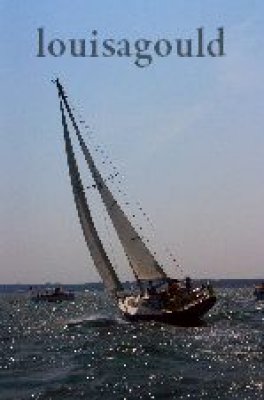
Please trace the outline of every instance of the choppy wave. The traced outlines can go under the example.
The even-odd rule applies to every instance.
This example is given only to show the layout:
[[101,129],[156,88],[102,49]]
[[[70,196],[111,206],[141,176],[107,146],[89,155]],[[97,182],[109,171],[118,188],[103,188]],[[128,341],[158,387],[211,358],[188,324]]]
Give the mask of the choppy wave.
[[32,304],[26,294],[1,294],[0,299],[0,400],[16,400],[37,399],[41,400],[118,399],[132,400],[137,399],[220,399],[257,400],[263,397],[263,303],[255,302],[252,293],[252,288],[218,289],[218,303],[206,317],[206,325],[194,328],[175,327],[154,323],[126,323],[102,292],[77,293],[75,302],[55,304]]
[[65,321],[65,327],[70,328],[75,327],[107,327],[119,324],[123,324],[127,323],[125,320],[120,317],[101,314],[93,314],[95,315],[82,316],[84,317],[70,319],[69,321]]

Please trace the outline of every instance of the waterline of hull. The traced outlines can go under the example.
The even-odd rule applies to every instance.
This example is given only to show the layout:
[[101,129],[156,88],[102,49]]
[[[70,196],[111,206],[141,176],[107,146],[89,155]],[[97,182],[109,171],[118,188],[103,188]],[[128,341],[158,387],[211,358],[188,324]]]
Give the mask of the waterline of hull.
[[138,321],[155,321],[157,322],[171,324],[181,326],[196,326],[202,324],[201,318],[213,307],[216,302],[216,296],[211,296],[202,301],[193,305],[188,308],[170,312],[164,310],[160,312],[146,313],[135,312],[131,313],[129,312],[125,312],[121,309],[123,315],[127,320],[135,322]]

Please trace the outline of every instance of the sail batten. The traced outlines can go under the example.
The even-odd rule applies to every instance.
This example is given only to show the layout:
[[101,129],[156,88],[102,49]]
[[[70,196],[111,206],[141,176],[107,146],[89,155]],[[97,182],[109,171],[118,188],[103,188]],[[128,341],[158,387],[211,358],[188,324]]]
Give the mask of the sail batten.
[[57,84],[60,96],[68,113],[76,134],[81,148],[98,190],[121,243],[128,258],[132,269],[135,275],[141,280],[167,279],[167,276],[150,251],[146,246],[117,202],[112,193],[106,184],[95,164],[91,154],[81,134],[61,84],[57,80]]
[[110,293],[114,294],[118,291],[122,290],[122,286],[113,268],[101,242],[95,227],[93,221],[86,199],[77,164],[74,154],[72,145],[69,133],[62,100],[60,100],[60,107],[62,118],[62,122],[64,133],[65,148],[66,152],[70,178],[75,202],[80,222],[85,240],[96,268],[101,277],[106,288]]

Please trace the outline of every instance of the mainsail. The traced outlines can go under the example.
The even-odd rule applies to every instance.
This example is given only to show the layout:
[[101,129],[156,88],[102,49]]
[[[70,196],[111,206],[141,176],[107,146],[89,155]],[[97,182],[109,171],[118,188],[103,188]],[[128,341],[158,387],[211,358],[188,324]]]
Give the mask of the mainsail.
[[65,94],[63,88],[58,79],[56,80],[59,96],[62,99],[74,128],[87,163],[107,211],[118,235],[120,241],[128,258],[133,271],[136,277],[141,280],[167,279],[167,276],[152,254],[138,234],[125,214],[115,199],[113,195],[104,181],[94,162],[90,152],[83,139],[71,109],[69,105]]
[[86,199],[77,164],[74,154],[72,145],[69,133],[62,100],[60,100],[60,107],[62,118],[62,123],[64,131],[65,150],[66,150],[68,166],[75,202],[79,217],[84,236],[92,258],[97,269],[103,281],[105,286],[111,293],[115,293],[120,290],[122,290],[122,286],[103,247],[93,222],[91,215]]

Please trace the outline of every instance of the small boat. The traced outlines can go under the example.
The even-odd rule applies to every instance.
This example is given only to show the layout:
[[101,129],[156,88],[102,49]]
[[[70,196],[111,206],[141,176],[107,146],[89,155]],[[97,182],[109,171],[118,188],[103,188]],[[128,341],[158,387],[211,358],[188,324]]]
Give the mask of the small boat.
[[[103,178],[96,165],[88,146],[84,140],[65,91],[58,78],[54,82],[57,88],[60,105],[61,117],[68,168],[74,199],[80,223],[86,243],[95,266],[107,290],[116,303],[123,316],[130,321],[149,320],[179,325],[195,324],[212,308],[216,301],[216,296],[211,286],[193,287],[191,279],[187,277],[184,284],[168,276],[165,270],[158,262],[155,256],[146,245],[143,238],[132,224],[114,196],[108,185],[107,180]],[[99,236],[85,192],[85,187],[82,181],[73,147],[73,142],[70,135],[70,126],[74,132],[93,180],[93,187],[98,193],[120,241],[129,265],[136,279],[137,289],[130,293],[126,292],[108,256],[103,243]]]
[[50,289],[32,294],[31,296],[31,300],[35,302],[54,302],[71,301],[75,299],[75,296],[73,292],[69,291],[65,291],[60,288],[61,287],[57,287],[53,290],[50,290]]
[[264,282],[263,282],[259,285],[255,286],[254,293],[254,294],[256,298],[256,300],[264,300]]

